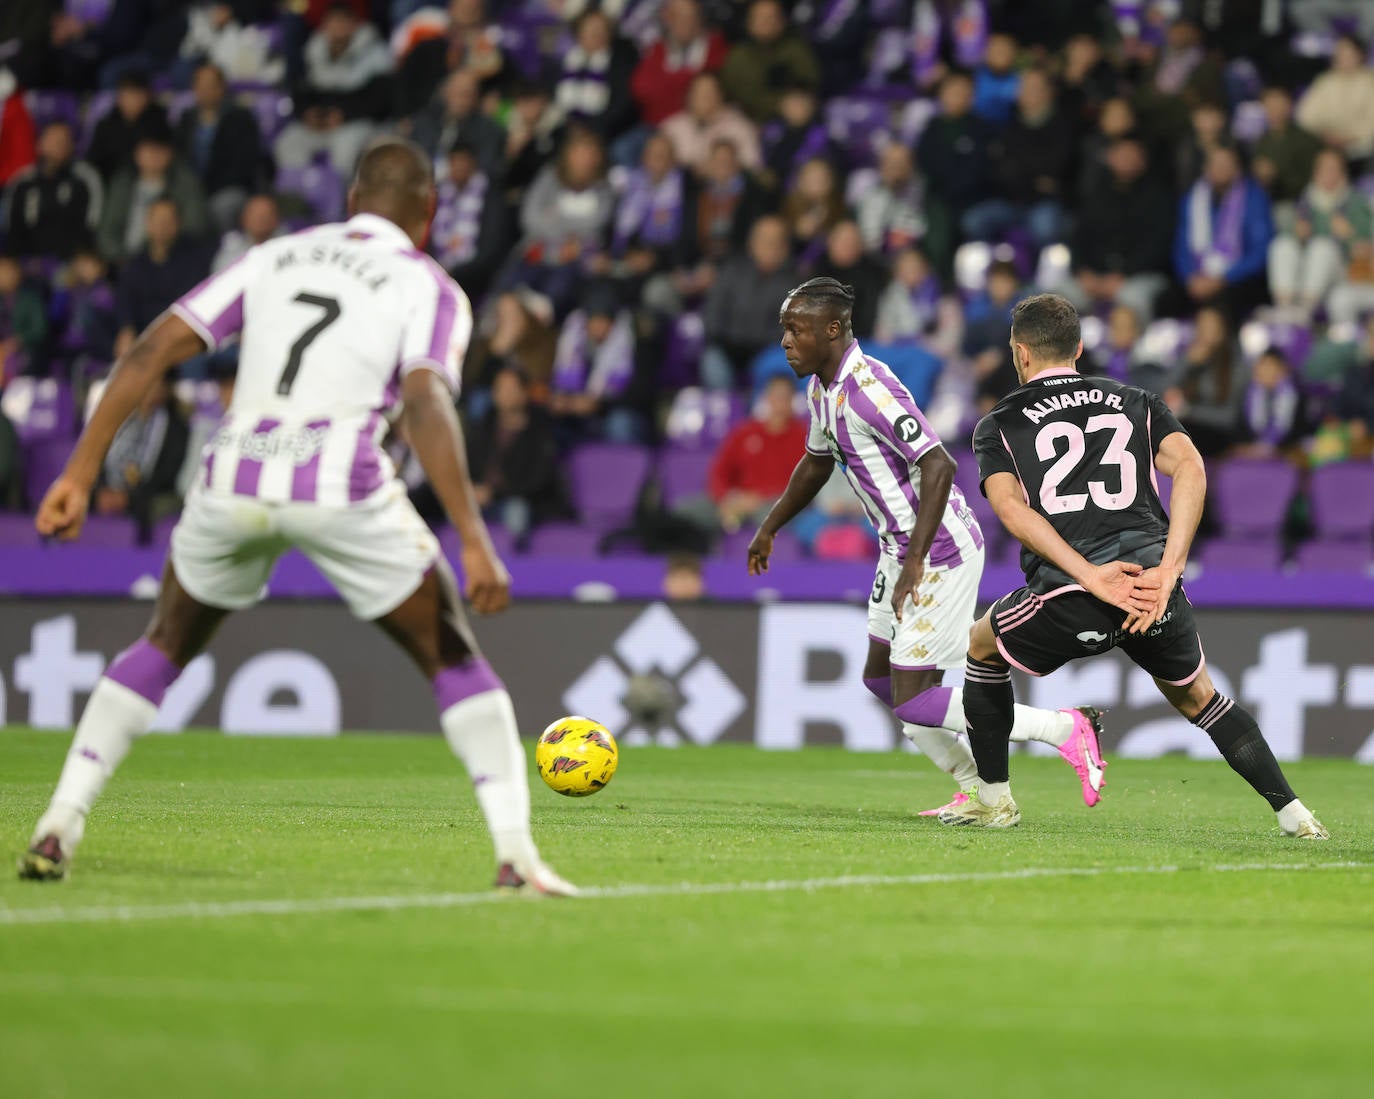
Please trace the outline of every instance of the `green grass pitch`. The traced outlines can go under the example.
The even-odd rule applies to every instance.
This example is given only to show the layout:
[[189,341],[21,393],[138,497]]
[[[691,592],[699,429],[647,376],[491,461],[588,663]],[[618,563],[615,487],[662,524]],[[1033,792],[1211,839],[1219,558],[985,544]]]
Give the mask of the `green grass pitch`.
[[[594,799],[562,800],[531,776],[537,836],[551,864],[581,885],[662,887],[571,901],[485,900],[492,869],[487,841],[462,774],[440,738],[352,737],[327,741],[250,740],[200,734],[144,740],[95,811],[71,880],[53,886],[0,878],[0,1094],[11,1099],[282,1096],[659,1097],[916,1097],[930,1093],[1108,1097],[1321,1096],[1363,1094],[1370,1083],[1369,1026],[1374,1014],[1374,816],[1370,770],[1321,760],[1292,766],[1293,781],[1336,837],[1321,846],[1282,839],[1263,804],[1221,762],[1116,761],[1103,805],[1086,811],[1069,768],[1052,759],[1013,760],[1024,825],[1010,833],[952,831],[912,814],[944,799],[946,780],[917,758],[820,750],[772,755],[741,747],[624,751],[616,781]],[[0,730],[0,837],[17,854],[59,771],[67,737]],[[436,896],[432,906],[289,912],[299,901]],[[232,915],[213,905],[282,901]]]

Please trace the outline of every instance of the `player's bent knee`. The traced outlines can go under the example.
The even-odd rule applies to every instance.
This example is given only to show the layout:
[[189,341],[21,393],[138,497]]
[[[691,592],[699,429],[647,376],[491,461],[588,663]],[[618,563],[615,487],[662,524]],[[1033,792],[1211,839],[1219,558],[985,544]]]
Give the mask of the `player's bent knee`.
[[970,628],[968,656],[974,659],[986,662],[1004,663],[996,644],[996,640],[989,617],[985,615]]

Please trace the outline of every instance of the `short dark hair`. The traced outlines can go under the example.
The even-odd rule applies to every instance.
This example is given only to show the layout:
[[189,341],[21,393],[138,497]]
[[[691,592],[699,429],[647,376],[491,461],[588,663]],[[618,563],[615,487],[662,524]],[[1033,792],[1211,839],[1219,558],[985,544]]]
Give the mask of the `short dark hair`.
[[1054,362],[1070,360],[1075,357],[1081,338],[1081,326],[1078,312],[1066,298],[1056,294],[1039,294],[1023,299],[1012,311],[1012,338],[1014,342],[1026,345],[1036,360]]
[[790,299],[803,301],[814,306],[831,310],[836,319],[848,320],[851,315],[855,299],[854,287],[831,277],[817,277],[808,280],[791,290],[786,297]]

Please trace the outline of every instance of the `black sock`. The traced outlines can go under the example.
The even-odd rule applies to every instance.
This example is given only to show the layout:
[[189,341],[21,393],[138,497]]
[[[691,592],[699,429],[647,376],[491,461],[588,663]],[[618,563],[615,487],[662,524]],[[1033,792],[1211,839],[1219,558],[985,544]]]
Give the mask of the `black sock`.
[[1284,776],[1254,717],[1231,699],[1217,692],[1191,722],[1208,733],[1227,762],[1277,811],[1296,797]]
[[970,745],[982,783],[1009,782],[1009,741],[1014,719],[1014,701],[1009,669],[1005,664],[987,663],[968,657],[966,665],[966,677],[963,689],[963,705]]

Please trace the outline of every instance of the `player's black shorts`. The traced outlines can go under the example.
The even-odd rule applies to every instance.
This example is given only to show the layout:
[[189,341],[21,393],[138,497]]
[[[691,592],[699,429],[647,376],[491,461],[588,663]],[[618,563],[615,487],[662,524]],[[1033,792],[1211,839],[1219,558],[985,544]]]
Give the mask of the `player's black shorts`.
[[1119,646],[1131,660],[1153,677],[1177,686],[1189,683],[1202,671],[1203,655],[1191,604],[1178,584],[1162,619],[1143,635],[1127,634],[1120,628],[1127,614],[1078,589],[1042,597],[1023,587],[995,602],[989,612],[1000,652],[1014,666],[1034,676],[1048,675],[1069,661],[1099,654]]

